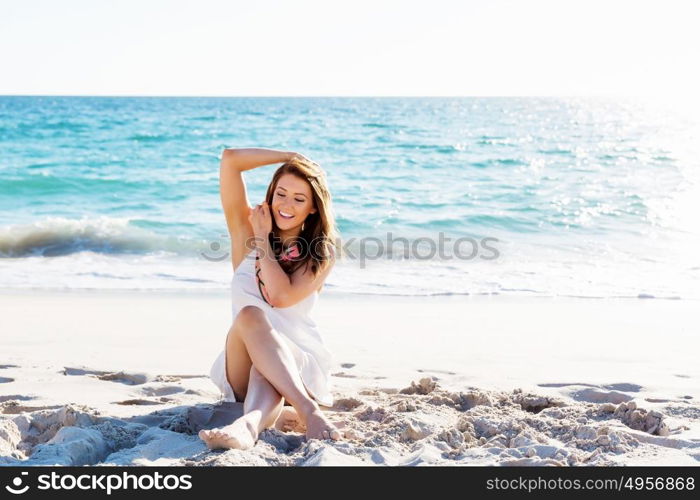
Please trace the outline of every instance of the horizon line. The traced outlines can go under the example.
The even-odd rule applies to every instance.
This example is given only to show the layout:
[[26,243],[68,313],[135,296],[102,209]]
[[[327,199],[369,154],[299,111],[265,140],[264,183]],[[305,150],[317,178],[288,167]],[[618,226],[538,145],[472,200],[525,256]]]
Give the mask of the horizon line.
[[144,98],[267,98],[476,98],[502,98],[506,97],[521,98],[551,97],[564,98],[603,98],[622,97],[626,98],[643,97],[659,97],[667,94],[631,94],[627,93],[621,94],[611,93],[591,94],[482,94],[460,95],[343,95],[243,95],[203,95],[181,94],[4,94],[0,93],[0,97],[121,97]]

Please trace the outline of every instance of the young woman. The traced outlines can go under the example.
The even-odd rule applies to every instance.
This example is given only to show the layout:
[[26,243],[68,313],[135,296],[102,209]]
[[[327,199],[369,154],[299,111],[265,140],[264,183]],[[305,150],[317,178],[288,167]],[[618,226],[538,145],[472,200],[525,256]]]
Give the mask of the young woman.
[[[333,356],[325,347],[310,313],[335,260],[334,245],[337,233],[325,173],[317,164],[297,153],[258,148],[224,149],[220,169],[220,195],[231,240],[233,275],[232,283],[233,323],[228,332],[224,349],[212,366],[210,376],[228,401],[243,401],[245,414],[228,426],[198,433],[210,449],[229,448],[245,449],[253,447],[262,429],[274,426],[282,430],[305,430],[307,438],[340,440],[341,433],[323,414],[318,404],[332,407],[333,399],[330,390],[330,372]],[[261,166],[283,162],[273,175],[264,201],[252,210],[249,206],[242,172]],[[285,408],[285,400],[292,408]]]

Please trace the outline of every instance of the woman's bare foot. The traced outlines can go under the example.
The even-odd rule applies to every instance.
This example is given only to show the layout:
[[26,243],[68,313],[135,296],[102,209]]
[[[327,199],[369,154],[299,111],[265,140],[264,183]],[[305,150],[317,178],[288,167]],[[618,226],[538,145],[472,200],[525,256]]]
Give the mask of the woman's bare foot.
[[206,444],[209,449],[216,449],[220,448],[245,450],[253,447],[258,437],[257,428],[255,424],[251,422],[244,415],[229,425],[221,428],[217,428],[209,430],[200,430],[199,436]]
[[274,425],[274,428],[283,432],[297,432],[302,433],[306,432],[306,428],[294,407],[290,406],[284,406]]
[[325,417],[320,409],[316,409],[308,414],[306,417],[306,425],[307,429],[306,434],[307,439],[327,439],[338,440],[342,438],[340,431]]

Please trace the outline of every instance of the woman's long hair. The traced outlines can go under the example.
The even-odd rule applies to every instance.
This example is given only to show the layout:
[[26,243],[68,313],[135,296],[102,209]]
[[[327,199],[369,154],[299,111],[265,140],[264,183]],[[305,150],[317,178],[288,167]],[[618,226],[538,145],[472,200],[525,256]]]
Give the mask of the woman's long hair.
[[[314,277],[327,265],[331,255],[337,255],[335,248],[338,233],[333,212],[331,197],[325,173],[317,163],[296,157],[282,165],[276,170],[268,187],[266,195],[268,206],[272,207],[274,191],[281,176],[285,174],[290,174],[307,181],[311,188],[313,201],[316,212],[308,215],[303,224],[303,228],[297,240],[300,251],[300,256],[290,261],[278,260],[285,273],[290,274],[303,265],[310,265]],[[270,242],[274,252],[278,258],[282,250],[281,240]],[[273,236],[277,236],[279,230],[272,215]]]

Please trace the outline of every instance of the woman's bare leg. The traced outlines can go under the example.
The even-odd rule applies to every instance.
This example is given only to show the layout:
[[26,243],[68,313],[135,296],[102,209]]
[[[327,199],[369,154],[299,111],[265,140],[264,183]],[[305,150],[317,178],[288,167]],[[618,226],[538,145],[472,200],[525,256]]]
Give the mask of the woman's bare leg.
[[[225,348],[226,350],[226,364],[227,378],[233,390],[237,400],[242,401],[246,401],[247,387],[249,387],[249,377],[253,366],[245,345],[240,337],[236,335],[232,325],[227,336]],[[284,432],[291,431],[305,433],[306,429],[293,406],[283,406],[281,411],[277,419],[273,424],[276,429]]]
[[[275,389],[280,397],[285,397],[296,410],[308,438],[340,439],[340,433],[323,415],[317,404],[310,398],[303,385],[293,355],[284,341],[279,337],[279,333],[274,330],[261,309],[253,306],[245,306],[238,314],[229,332],[226,345],[227,377],[237,400],[245,400],[252,371],[250,367],[254,365],[259,374]],[[262,413],[255,418],[262,425],[267,425]],[[199,436],[206,440],[210,432],[202,431]]]
[[332,423],[326,419],[316,402],[309,395],[304,386],[292,353],[278,332],[276,332],[261,309],[254,306],[246,306],[239,313],[235,321],[242,326],[239,333],[246,346],[249,355],[255,367],[272,385],[296,410],[307,429],[306,434],[308,438],[340,440],[341,434]]
[[202,430],[199,434],[210,449],[223,448],[247,449],[254,446],[260,432],[264,429],[273,426],[281,412],[284,400],[269,382],[252,366],[250,372],[248,388],[244,403],[244,414],[230,425],[208,431]]

